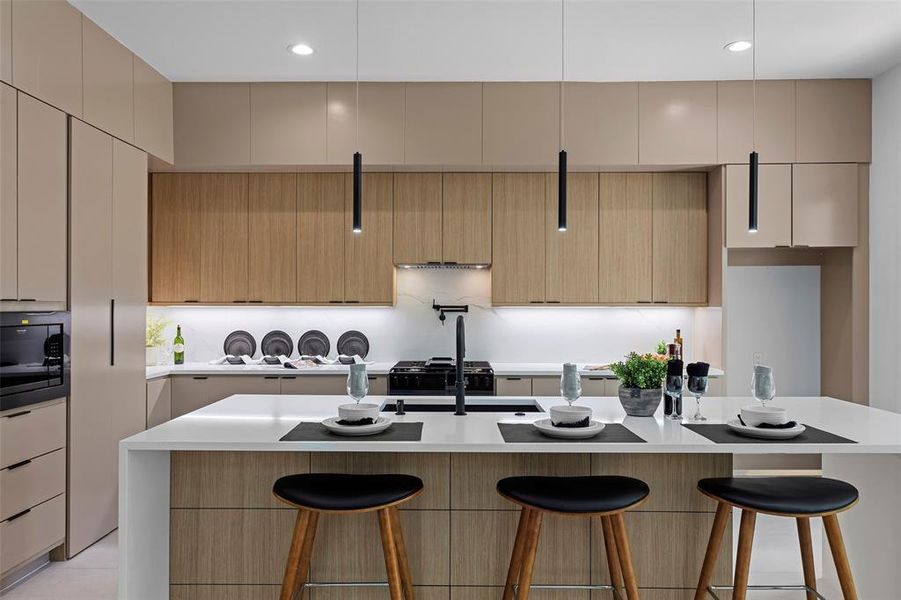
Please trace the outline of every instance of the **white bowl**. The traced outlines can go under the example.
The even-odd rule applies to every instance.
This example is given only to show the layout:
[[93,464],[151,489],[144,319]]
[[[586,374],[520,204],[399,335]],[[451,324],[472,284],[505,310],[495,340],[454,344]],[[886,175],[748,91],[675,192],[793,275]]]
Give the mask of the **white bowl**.
[[358,422],[367,418],[371,418],[375,422],[379,415],[379,405],[371,403],[360,403],[358,404],[343,404],[338,407],[338,415],[340,420],[350,423]]
[[549,408],[550,420],[553,426],[570,426],[581,421],[586,421],[586,423],[590,423],[592,412],[591,408],[584,406],[560,405]]
[[741,408],[741,417],[745,424],[750,427],[756,427],[763,423],[775,425],[782,425],[789,421],[786,409],[780,407],[770,406],[749,405]]

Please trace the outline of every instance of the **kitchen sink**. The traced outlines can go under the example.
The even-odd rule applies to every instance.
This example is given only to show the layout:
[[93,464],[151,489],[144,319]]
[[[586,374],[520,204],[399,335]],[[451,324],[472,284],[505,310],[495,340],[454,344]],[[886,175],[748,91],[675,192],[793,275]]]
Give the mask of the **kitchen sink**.
[[[466,402],[466,412],[471,413],[540,413],[545,412],[537,400],[529,398],[523,399],[499,399],[491,397],[467,397]],[[403,398],[406,413],[423,412],[444,412],[453,413],[455,409],[454,396],[438,398],[423,398],[411,397]],[[381,412],[396,413],[396,399],[389,399],[382,407]]]

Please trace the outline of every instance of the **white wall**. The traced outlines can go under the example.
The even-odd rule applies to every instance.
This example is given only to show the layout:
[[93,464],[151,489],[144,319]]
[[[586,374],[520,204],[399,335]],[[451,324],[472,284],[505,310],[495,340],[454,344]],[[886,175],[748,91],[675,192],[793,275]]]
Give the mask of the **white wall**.
[[901,320],[899,316],[899,271],[901,267],[901,248],[899,244],[899,230],[901,226],[901,127],[901,65],[873,79],[872,136],[872,162],[870,172],[870,306],[869,397],[871,406],[901,412],[901,397],[897,392],[898,374],[901,370],[901,348],[898,341],[901,336]]
[[[163,315],[172,322],[166,335],[167,339],[174,337],[174,325],[180,322],[186,342],[188,362],[209,360],[221,356],[224,338],[232,330],[245,329],[254,335],[259,343],[269,330],[285,330],[296,341],[307,329],[320,329],[330,337],[334,357],[337,338],[347,329],[358,329],[368,336],[371,344],[370,359],[378,361],[425,358],[435,355],[452,355],[454,350],[454,315],[449,315],[446,326],[441,326],[431,305],[433,299],[446,304],[471,304],[467,317],[467,357],[498,362],[609,362],[632,350],[651,351],[660,339],[671,341],[676,329],[681,327],[688,357],[693,358],[695,309],[670,307],[626,308],[602,307],[539,307],[499,308],[490,306],[490,273],[486,270],[451,270],[399,269],[398,274],[398,299],[395,307],[154,307],[147,310],[152,315]],[[716,366],[721,366],[718,357],[702,357]]]

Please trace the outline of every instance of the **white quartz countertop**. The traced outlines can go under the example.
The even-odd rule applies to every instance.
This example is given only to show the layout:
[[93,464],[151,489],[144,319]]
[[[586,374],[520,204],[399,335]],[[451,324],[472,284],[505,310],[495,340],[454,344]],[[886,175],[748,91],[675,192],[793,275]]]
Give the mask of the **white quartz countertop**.
[[[387,452],[555,452],[709,453],[773,454],[778,453],[864,454],[868,453],[901,454],[901,415],[826,397],[792,397],[779,399],[773,404],[786,407],[792,419],[856,441],[852,444],[803,444],[779,442],[732,444],[716,444],[676,422],[664,419],[661,408],[655,417],[627,417],[616,398],[584,397],[578,403],[592,407],[595,418],[608,423],[621,423],[646,441],[642,443],[504,443],[497,422],[526,423],[548,417],[547,413],[527,413],[522,417],[511,413],[470,413],[462,418],[449,413],[408,413],[404,416],[391,416],[399,422],[423,422],[422,440],[418,442],[393,442],[372,440],[312,442],[279,442],[280,438],[302,421],[318,421],[336,415],[338,405],[349,401],[343,396],[235,395],[121,441],[122,450],[304,451]],[[743,405],[753,402],[750,398],[730,397],[726,398],[703,398],[702,404],[709,423],[721,423],[735,416]],[[495,403],[528,401],[532,398],[491,397],[480,400]],[[553,397],[534,398],[544,410],[562,401]],[[687,415],[694,410],[692,397],[684,400]],[[384,403],[390,399],[385,396],[371,396],[369,402]],[[406,398],[407,404],[423,399]],[[448,397],[433,401],[454,402]]]

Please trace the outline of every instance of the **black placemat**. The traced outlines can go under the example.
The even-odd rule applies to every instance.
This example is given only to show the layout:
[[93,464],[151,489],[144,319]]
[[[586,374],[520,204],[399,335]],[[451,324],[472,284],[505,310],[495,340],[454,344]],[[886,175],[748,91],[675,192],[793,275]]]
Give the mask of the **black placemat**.
[[498,423],[498,427],[505,442],[510,443],[643,443],[647,442],[620,423],[607,423],[603,430],[593,437],[584,439],[568,439],[552,438],[541,433],[531,424],[505,423]]
[[344,436],[333,433],[319,422],[301,422],[278,441],[311,441],[315,442],[330,441],[345,441],[349,442],[358,441],[385,441],[389,442],[408,441],[421,441],[423,422],[395,422],[387,429],[377,434],[365,436]]
[[747,437],[736,433],[724,424],[697,424],[683,423],[683,426],[716,443],[733,444],[766,444],[770,443],[789,444],[821,444],[858,443],[855,441],[805,424],[806,430],[798,436],[790,439],[774,440]]

